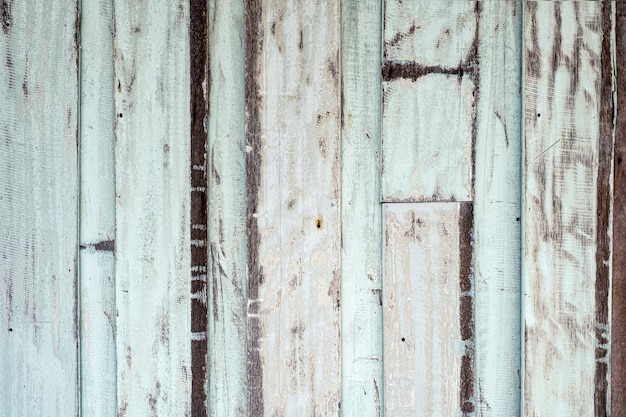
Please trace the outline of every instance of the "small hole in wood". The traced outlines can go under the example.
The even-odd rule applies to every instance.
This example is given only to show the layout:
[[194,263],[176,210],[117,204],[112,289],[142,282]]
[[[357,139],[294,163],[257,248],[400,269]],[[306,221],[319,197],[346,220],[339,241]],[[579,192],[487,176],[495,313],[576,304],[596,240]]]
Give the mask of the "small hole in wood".
[[537,115],[538,119],[541,115],[539,112]]
[[404,337],[400,339],[402,340],[400,341],[405,342],[406,339]]
[[11,332],[14,330],[11,328],[9,328],[8,331]]
[[321,217],[318,217],[316,220],[316,227],[317,229],[321,229],[322,225],[323,225],[323,221]]
[[118,118],[120,118],[124,117],[123,116],[122,112],[121,114],[120,112],[118,116],[120,117]]
[[622,163],[622,156],[618,156],[617,159],[617,163],[620,164]]
[[516,220],[518,223],[520,221],[520,217],[517,217]]

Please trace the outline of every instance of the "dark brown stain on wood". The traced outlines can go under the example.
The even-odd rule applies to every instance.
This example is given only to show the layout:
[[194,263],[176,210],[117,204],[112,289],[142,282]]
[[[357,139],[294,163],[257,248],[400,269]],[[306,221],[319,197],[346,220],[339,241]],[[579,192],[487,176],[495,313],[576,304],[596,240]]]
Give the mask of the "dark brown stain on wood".
[[[191,164],[190,169],[192,193],[190,218],[191,228],[191,293],[206,293],[207,287],[206,273],[208,268],[207,239],[207,202],[208,198],[206,168],[206,143],[207,137],[205,125],[208,114],[208,98],[203,85],[207,85],[209,79],[207,2],[200,0],[190,0],[190,21],[189,25],[190,55]],[[207,371],[207,360],[208,346],[206,337],[191,339],[191,415],[195,417],[203,417],[207,415],[205,386]],[[208,313],[206,303],[199,297],[191,297],[191,333],[207,333]]]
[[472,284],[473,278],[473,204],[469,202],[461,202],[459,208],[459,274],[460,296],[460,334],[465,346],[465,350],[461,359],[460,382],[460,409],[463,415],[469,415],[475,410],[474,397],[475,388],[474,373],[474,315],[473,288]]
[[262,46],[264,37],[263,24],[263,9],[261,0],[245,0],[245,90],[246,112],[247,117],[246,126],[246,145],[250,151],[246,153],[246,173],[247,209],[246,226],[247,230],[248,310],[247,370],[249,389],[249,417],[262,417],[264,413],[263,382],[263,368],[260,355],[261,324],[258,317],[259,311],[259,286],[263,281],[263,270],[259,257],[261,237],[255,215],[258,207],[261,183],[263,156],[263,145],[261,119],[262,100],[259,81],[261,74],[261,68]]
[[616,83],[615,142],[614,168],[613,225],[612,294],[611,312],[612,316],[611,339],[611,416],[616,417],[626,417],[626,245],[626,161],[626,96],[626,2],[614,2],[616,9],[615,33],[616,57],[615,79]]
[[613,150],[613,115],[614,111],[613,94],[613,72],[611,43],[612,39],[612,19],[611,2],[602,2],[602,28],[603,36],[601,52],[600,118],[599,128],[597,194],[597,219],[595,302],[596,306],[596,345],[595,396],[594,400],[595,416],[605,416],[610,415],[608,400],[608,385],[609,303],[609,290],[610,286],[609,277],[610,239],[609,220],[611,207],[610,192],[610,177],[611,161]]

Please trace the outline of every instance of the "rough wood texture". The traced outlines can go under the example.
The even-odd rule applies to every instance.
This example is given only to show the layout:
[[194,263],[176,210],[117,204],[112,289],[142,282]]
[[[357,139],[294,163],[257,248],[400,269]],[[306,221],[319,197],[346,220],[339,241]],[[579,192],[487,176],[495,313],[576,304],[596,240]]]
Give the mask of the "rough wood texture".
[[606,139],[602,134],[601,85],[611,79],[604,79],[603,65],[611,65],[602,52],[603,28],[602,2],[529,2],[525,4],[525,50],[524,83],[525,91],[524,220],[523,287],[524,381],[523,414],[529,416],[543,415],[560,416],[605,415],[601,405],[606,403],[606,391],[602,389],[602,382],[606,377],[608,326],[604,300],[596,296],[608,283],[608,271],[602,266],[610,260],[601,245],[607,233],[603,210],[597,200],[605,191],[598,164],[604,162]]
[[380,195],[381,75],[381,2],[362,2],[351,0],[342,2],[342,64],[343,82],[342,147],[342,306],[342,416],[380,417],[383,401],[383,358],[381,252],[382,233]]
[[80,345],[81,415],[116,417],[115,289],[115,180],[114,89],[113,36],[114,35],[113,0],[85,1],[81,8],[81,40],[80,143],[80,331]]
[[520,321],[520,309],[521,197],[521,102],[520,98],[522,57],[521,3],[514,1],[483,2],[478,31],[478,55],[480,63],[480,76],[478,88],[475,175],[474,230],[474,260],[476,323],[476,412],[479,417],[520,416],[520,356],[521,352]]
[[0,153],[0,324],[0,414],[10,416],[77,415],[79,406],[78,385],[78,190],[78,10],[76,1],[53,2],[35,1],[26,2],[3,0],[0,6]]
[[247,416],[248,393],[246,359],[246,319],[247,309],[246,286],[246,178],[245,174],[246,152],[245,144],[244,23],[244,0],[214,0],[209,4],[209,45],[210,65],[208,133],[209,225],[209,331],[208,402],[210,416]]
[[382,158],[382,200],[390,202],[443,201],[467,201],[473,199],[473,144],[475,136],[478,76],[477,44],[480,3],[455,1],[433,2],[424,0],[409,2],[386,0],[384,15]]
[[340,30],[340,12],[338,3],[301,1],[288,2],[248,0],[246,4],[246,72],[247,128],[246,132],[248,208],[247,212],[248,248],[248,373],[250,388],[250,415],[313,415],[336,416],[340,414],[341,391],[340,358],[340,162]]
[[471,234],[472,216],[471,203],[426,203],[422,204],[383,204],[385,238],[383,260],[385,394],[385,414],[393,416],[417,415],[432,416],[473,415],[474,408],[473,387],[473,324],[471,320],[471,298],[473,282],[471,274]]
[[626,151],[626,2],[615,2],[615,20],[614,25],[615,35],[614,42],[616,58],[615,75],[616,98],[615,127],[614,171],[613,222],[612,291],[611,316],[611,359],[610,363],[611,387],[611,417],[626,417],[626,283]]
[[[191,272],[190,245],[190,154],[189,4],[185,1],[138,1],[116,0],[114,5],[116,34],[115,55],[116,172],[116,240],[117,362],[117,392],[118,416],[144,416],[151,415],[190,416],[191,388],[190,282]],[[199,247],[207,242],[195,241]]]

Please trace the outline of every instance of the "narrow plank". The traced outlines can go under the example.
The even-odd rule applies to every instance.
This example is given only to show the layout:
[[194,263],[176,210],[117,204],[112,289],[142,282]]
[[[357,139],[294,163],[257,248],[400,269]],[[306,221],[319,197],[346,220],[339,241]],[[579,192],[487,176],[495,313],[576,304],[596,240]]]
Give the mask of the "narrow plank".
[[473,285],[471,273],[472,205],[468,203],[424,203],[420,204],[383,204],[385,238],[383,259],[385,397],[385,415],[411,415],[430,416],[473,415],[474,408],[473,359],[473,334],[472,299]]
[[0,406],[2,414],[12,416],[77,415],[79,406],[78,387],[78,159],[78,5],[76,1],[52,2],[36,1],[24,2],[2,1],[0,24],[0,55],[3,69],[0,73],[0,239],[0,307],[1,311],[0,362]]
[[341,403],[340,324],[340,167],[340,11],[338,3],[301,1],[288,2],[248,0],[246,4],[246,76],[247,126],[246,133],[248,206],[247,211],[248,255],[248,372],[250,395],[250,415],[312,415],[339,416]]
[[189,42],[190,54],[190,104],[191,118],[190,135],[191,145],[190,165],[191,193],[190,197],[191,277],[191,372],[192,375],[191,412],[192,417],[205,417],[207,413],[207,372],[208,336],[207,281],[208,259],[207,247],[208,235],[207,202],[208,204],[207,157],[206,147],[207,139],[208,99],[207,91],[209,70],[208,65],[208,2],[204,0],[190,0]]
[[382,156],[382,202],[446,201],[470,201],[473,197],[473,154],[476,123],[476,101],[478,82],[477,42],[480,2],[454,1],[443,2],[387,0],[385,4],[384,17]]
[[[117,367],[117,394],[118,416],[148,415],[190,416],[191,389],[190,282],[191,272],[190,241],[190,120],[189,5],[187,1],[138,1],[116,0],[114,4],[116,36],[115,52],[116,174],[116,239]],[[207,242],[197,241],[199,247]]]
[[245,105],[244,0],[217,0],[209,2],[209,52],[210,69],[208,131],[209,225],[209,329],[208,390],[209,416],[248,416],[247,351],[246,315],[247,311],[246,282],[246,180]]
[[611,417],[626,417],[626,348],[626,287],[626,218],[626,164],[624,160],[626,155],[626,6],[625,2],[615,2],[614,40],[615,54],[615,88],[616,92],[615,113],[615,133],[613,201],[613,236],[611,319],[611,358],[610,365]]
[[602,264],[609,261],[600,244],[607,232],[602,216],[606,215],[597,201],[604,193],[598,166],[605,163],[603,155],[606,151],[601,125],[601,86],[604,80],[602,46],[603,18],[601,2],[526,2],[524,6],[525,20],[524,111],[524,247],[522,272],[524,349],[523,354],[523,414],[528,416],[543,415],[559,416],[594,415],[599,403],[606,402],[605,393],[598,382],[607,377],[598,373],[606,372],[606,349],[608,341],[607,317],[603,311],[607,299],[598,299],[598,294],[607,283],[608,275]]
[[114,28],[112,0],[102,0],[91,2],[84,2],[81,7],[80,112],[80,321],[80,352],[81,414],[92,416],[116,416],[115,288],[115,131],[113,40]]
[[478,85],[475,168],[474,235],[474,261],[476,320],[476,415],[487,417],[520,416],[520,364],[521,348],[520,323],[521,205],[521,106],[522,8],[520,2],[510,1],[483,2],[478,30],[478,54],[480,62],[480,74]]
[[341,20],[342,32],[342,74],[343,82],[342,139],[341,143],[342,155],[342,277],[341,281],[342,319],[342,416],[371,417],[380,416],[383,402],[383,353],[381,255],[382,230],[380,197],[381,95],[381,62],[382,2],[362,2],[351,0],[342,2]]

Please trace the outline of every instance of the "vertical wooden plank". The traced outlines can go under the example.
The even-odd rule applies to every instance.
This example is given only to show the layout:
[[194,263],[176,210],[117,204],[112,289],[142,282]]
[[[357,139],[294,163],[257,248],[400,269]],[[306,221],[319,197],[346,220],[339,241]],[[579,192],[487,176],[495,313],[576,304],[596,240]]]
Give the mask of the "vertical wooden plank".
[[1,312],[0,361],[0,407],[4,415],[57,415],[72,416],[78,414],[78,297],[77,293],[78,223],[78,6],[75,1],[53,2],[34,1],[26,2],[3,0],[0,6],[0,53],[2,69],[0,73],[0,205],[0,305]]
[[190,241],[190,118],[188,25],[189,5],[187,1],[137,1],[115,0],[116,46],[115,50],[116,174],[116,242],[117,362],[117,392],[118,412],[120,416],[151,415],[185,416],[190,414],[191,386],[190,306],[189,279],[191,275]]
[[615,132],[613,218],[613,236],[612,281],[611,318],[611,358],[610,365],[611,417],[626,417],[626,353],[626,299],[626,234],[626,164],[624,160],[626,156],[626,2],[615,2],[614,44],[615,48],[615,88],[616,92],[615,123]]
[[340,11],[338,3],[301,1],[288,2],[248,0],[246,4],[247,189],[248,193],[247,223],[248,243],[248,372],[250,395],[250,415],[314,415],[337,416],[340,412],[341,391],[340,358],[340,158],[339,148],[340,122]]
[[480,76],[478,84],[475,175],[474,228],[474,262],[476,321],[476,410],[478,416],[520,416],[520,356],[521,352],[520,321],[521,201],[521,73],[522,61],[521,3],[513,1],[493,2],[483,2],[478,31],[478,55],[480,63]]
[[207,209],[208,195],[207,184],[207,155],[206,151],[208,108],[208,11],[208,2],[204,0],[190,0],[189,45],[190,51],[190,104],[191,118],[190,134],[191,146],[190,165],[191,193],[190,197],[191,277],[191,373],[192,378],[191,393],[191,416],[203,417],[207,416],[207,363],[208,343],[207,276],[208,264],[207,241],[208,236]]
[[606,309],[606,286],[608,282],[608,252],[602,246],[607,234],[606,211],[598,201],[605,196],[608,179],[605,155],[610,142],[603,127],[601,84],[608,81],[602,67],[611,63],[603,53],[603,2],[526,2],[524,6],[525,19],[524,36],[525,47],[524,84],[525,115],[524,120],[524,245],[522,281],[523,288],[524,372],[524,415],[570,416],[575,415],[605,415],[601,405],[606,402],[606,391],[602,387],[602,380],[606,379],[608,332]]
[[90,2],[83,2],[81,10],[81,31],[80,152],[80,321],[80,344],[81,414],[92,416],[116,416],[115,292],[115,130],[113,41],[114,25],[112,0],[102,0]]
[[430,416],[473,415],[473,328],[468,320],[472,289],[471,262],[472,205],[468,203],[423,203],[419,204],[384,204],[384,228],[385,238],[383,258],[384,331],[385,393],[385,414]]
[[382,157],[382,200],[390,202],[439,201],[470,201],[473,197],[473,164],[479,63],[477,57],[478,28],[480,2],[454,1],[443,2],[386,0],[384,14]]
[[210,68],[208,132],[209,136],[208,160],[209,194],[209,317],[209,365],[208,370],[209,414],[213,416],[240,416],[249,415],[247,406],[248,402],[246,330],[247,299],[246,294],[246,193],[245,92],[244,73],[245,69],[244,0],[216,0],[209,3],[209,44]]
[[381,80],[381,62],[382,2],[362,2],[350,0],[342,2],[341,20],[342,32],[342,70],[343,98],[342,121],[342,277],[341,281],[342,323],[342,416],[380,417],[383,401],[383,363],[381,252],[382,233],[380,196]]

